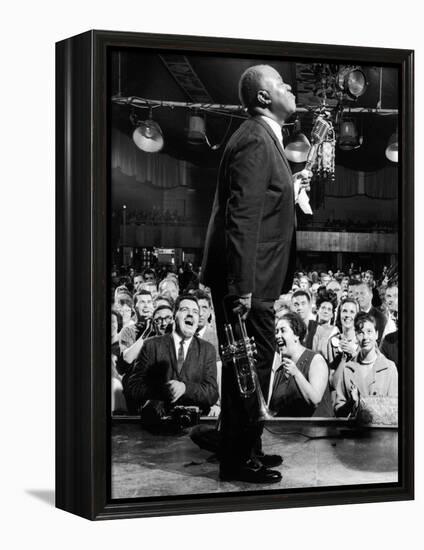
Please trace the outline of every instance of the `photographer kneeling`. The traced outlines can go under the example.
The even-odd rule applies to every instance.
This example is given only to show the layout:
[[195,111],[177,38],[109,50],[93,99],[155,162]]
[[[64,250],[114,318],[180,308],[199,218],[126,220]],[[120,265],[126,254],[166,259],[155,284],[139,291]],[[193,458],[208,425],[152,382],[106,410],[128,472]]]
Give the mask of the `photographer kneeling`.
[[[215,351],[213,345],[195,336],[199,320],[199,307],[197,299],[191,295],[178,296],[175,307],[175,328],[172,333],[154,337],[146,340],[126,381],[124,391],[136,404],[141,413],[142,420],[147,427],[160,426],[164,417],[176,419],[179,415],[180,408],[175,411],[175,407],[186,406],[198,407],[201,414],[207,414],[211,406],[216,403],[218,396],[217,373]],[[183,413],[184,417],[190,416],[191,412]]]

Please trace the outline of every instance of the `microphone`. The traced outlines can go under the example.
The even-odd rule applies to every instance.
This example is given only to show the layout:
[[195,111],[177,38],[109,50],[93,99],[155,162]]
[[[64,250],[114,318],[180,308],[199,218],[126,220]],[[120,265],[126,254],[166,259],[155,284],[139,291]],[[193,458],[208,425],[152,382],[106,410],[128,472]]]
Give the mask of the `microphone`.
[[321,116],[318,116],[316,119],[311,132],[311,139],[312,145],[308,153],[306,162],[305,169],[311,171],[314,164],[316,160],[319,145],[326,139],[331,129],[331,124],[327,121]]

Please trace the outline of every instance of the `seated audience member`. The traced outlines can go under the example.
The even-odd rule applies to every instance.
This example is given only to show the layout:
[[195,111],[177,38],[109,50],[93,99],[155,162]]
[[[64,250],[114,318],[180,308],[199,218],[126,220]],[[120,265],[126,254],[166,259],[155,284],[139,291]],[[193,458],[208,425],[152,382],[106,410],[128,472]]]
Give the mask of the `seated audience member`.
[[112,413],[117,412],[125,412],[127,409],[125,399],[123,394],[122,377],[118,372],[116,366],[120,354],[119,345],[119,333],[122,328],[122,317],[117,311],[113,310],[111,312],[111,367],[112,371],[111,388],[111,409]]
[[120,348],[122,355],[123,362],[120,362],[120,369],[124,375],[129,369],[125,365],[131,365],[137,357],[146,338],[154,334],[154,330],[152,325],[153,301],[150,292],[142,290],[134,296],[137,319],[136,324],[127,327],[122,330],[120,336]]
[[154,301],[154,308],[158,307],[162,305],[166,305],[169,306],[174,312],[174,307],[175,303],[170,297],[161,295],[159,294]]
[[308,278],[304,275],[300,277],[299,278],[299,289],[302,290],[309,292],[310,292],[310,288],[311,284]]
[[296,314],[291,312],[276,321],[276,338],[281,360],[280,366],[271,374],[269,408],[279,416],[296,417],[302,417],[321,416],[326,417],[333,416],[328,382],[329,374],[327,364],[321,355],[305,348],[302,344],[306,331],[305,322]]
[[140,289],[141,291],[141,286],[144,281],[143,279],[143,275],[140,273],[136,273],[134,276],[133,284],[134,286],[134,293],[137,293]]
[[275,301],[274,306],[275,314],[276,318],[280,318],[286,313],[290,311],[291,301],[291,297],[288,293],[284,295],[280,295],[280,297]]
[[355,316],[354,325],[357,339],[359,343],[359,354],[352,360],[341,359],[342,372],[336,387],[335,412],[337,416],[349,416],[356,413],[359,405],[361,396],[390,397],[398,397],[398,374],[395,364],[384,356],[377,347],[378,332],[376,318],[369,313],[361,312]]
[[218,393],[215,350],[211,344],[195,336],[199,319],[199,306],[196,298],[191,295],[184,295],[179,297],[176,303],[175,326],[173,333],[151,338],[145,342],[129,376],[124,381],[124,392],[139,409],[149,401],[148,405],[160,415],[161,411],[168,411],[175,405],[198,406],[203,413],[207,413],[211,406],[215,404],[218,398]]
[[329,339],[327,354],[330,371],[330,387],[335,390],[343,366],[339,369],[340,364],[343,358],[347,361],[355,357],[359,351],[359,347],[354,326],[354,319],[359,310],[358,302],[352,298],[346,298],[341,301],[338,312],[336,323],[339,333]]
[[384,302],[384,311],[386,315],[387,321],[383,334],[383,338],[389,334],[397,331],[398,302],[398,288],[397,283],[389,286],[385,289]]
[[156,307],[153,313],[153,323],[155,330],[155,335],[161,336],[168,333],[172,333],[173,329],[173,310],[169,304],[165,303]]
[[317,317],[313,327],[312,325],[309,332],[309,341],[305,342],[305,346],[310,347],[306,344],[312,340],[310,349],[321,354],[328,362],[328,343],[330,338],[338,333],[338,329],[334,326],[333,322],[335,311],[337,304],[337,297],[335,293],[330,290],[328,290],[328,285],[324,292],[319,292],[316,299]]
[[155,301],[158,295],[158,289],[156,283],[152,281],[148,281],[150,282],[144,282],[140,285],[139,289],[140,288],[139,292],[142,290],[148,291],[151,295],[154,302]]
[[152,283],[156,284],[156,275],[155,271],[151,268],[146,268],[143,272],[143,282],[146,283]]
[[343,277],[342,275],[340,282],[341,290],[344,291],[348,292],[349,288],[349,280],[350,280],[348,276],[344,275]]
[[311,295],[307,292],[302,290],[298,290],[292,294],[291,301],[291,310],[299,316],[305,324],[307,328],[305,336],[305,342],[308,341],[309,346],[304,345],[310,348],[312,345],[312,335],[309,339],[309,331],[315,326],[314,322],[315,318],[312,311]]
[[[197,298],[199,306],[199,324],[196,333],[197,336],[211,343],[214,347],[216,353],[217,375],[217,380],[219,392],[220,394],[221,382],[221,373],[222,365],[220,357],[218,340],[215,327],[212,323],[212,301],[210,295],[200,289],[198,289],[192,293]],[[212,406],[208,416],[218,416],[220,412],[220,404],[218,399],[218,402]]]
[[381,308],[382,302],[374,280],[374,274],[372,270],[366,270],[362,275],[362,282],[368,285],[372,290],[372,305],[377,308]]
[[387,311],[389,315],[389,319],[385,329],[385,334],[381,342],[380,350],[386,358],[394,362],[397,368],[399,369],[398,351],[398,289],[397,285],[392,285],[387,288],[385,298]]
[[122,327],[127,327],[135,324],[134,319],[135,318],[134,303],[132,298],[129,294],[125,293],[119,293],[116,298],[114,308],[122,317]]
[[179,293],[179,286],[177,281],[175,278],[167,277],[159,283],[158,292],[159,290],[159,295],[170,298],[174,303],[178,297]]
[[119,300],[121,296],[127,296],[132,297],[131,293],[125,285],[120,285],[115,288],[114,293],[113,303],[113,307],[116,307]]
[[329,282],[331,281],[331,277],[328,273],[324,272],[322,272],[320,278],[320,285],[326,287]]
[[210,296],[205,292],[199,289],[193,292],[193,294],[197,299],[199,306],[199,322],[196,334],[201,338],[211,343],[215,347],[217,358],[219,358],[219,349],[217,336],[215,328],[211,325],[212,317],[212,302]]
[[361,282],[354,278],[349,279],[348,292],[348,297],[357,301],[358,300],[359,292],[359,287],[361,284]]
[[336,280],[332,280],[327,284],[326,289],[327,291],[331,291],[334,292],[337,298],[337,302],[339,302],[341,298],[342,293],[342,289],[340,283]]
[[368,313],[374,317],[376,321],[376,327],[378,335],[377,338],[377,344],[380,344],[381,340],[387,320],[383,313],[379,310],[372,306],[372,296],[373,296],[371,287],[365,283],[361,283],[358,287],[358,295],[357,299],[358,301],[360,311],[363,312]]

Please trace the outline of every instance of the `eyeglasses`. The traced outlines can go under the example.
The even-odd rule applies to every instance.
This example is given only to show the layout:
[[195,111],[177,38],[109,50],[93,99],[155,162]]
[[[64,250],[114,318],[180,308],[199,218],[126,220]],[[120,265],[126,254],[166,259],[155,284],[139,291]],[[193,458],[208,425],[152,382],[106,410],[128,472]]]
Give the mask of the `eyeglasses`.
[[166,323],[170,323],[173,319],[173,317],[172,316],[168,316],[166,317],[161,317],[154,319],[154,323],[159,324],[166,322]]

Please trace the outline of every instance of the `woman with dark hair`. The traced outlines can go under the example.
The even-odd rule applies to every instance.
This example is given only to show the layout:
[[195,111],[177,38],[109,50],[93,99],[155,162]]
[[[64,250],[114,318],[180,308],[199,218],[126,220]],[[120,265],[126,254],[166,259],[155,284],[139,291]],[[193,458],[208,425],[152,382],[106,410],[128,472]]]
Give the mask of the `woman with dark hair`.
[[306,326],[302,319],[296,313],[290,312],[276,320],[276,337],[281,359],[281,364],[271,377],[272,389],[269,408],[279,416],[294,417],[326,417],[333,416],[328,381],[329,370],[326,363],[321,355],[306,348],[301,344],[306,333]]
[[341,375],[337,383],[336,391],[335,410],[336,416],[349,416],[356,413],[359,405],[361,396],[386,397],[398,397],[398,374],[395,364],[384,356],[379,350],[377,344],[378,335],[376,319],[370,313],[360,312],[355,316],[354,326],[359,346],[359,352],[354,360],[346,361],[342,359],[341,365],[342,369]]
[[313,330],[309,331],[305,346],[320,354],[328,361],[328,340],[339,332],[333,323],[334,316],[337,305],[337,296],[333,291],[328,290],[324,287],[320,287],[317,294],[316,301],[317,318]]

